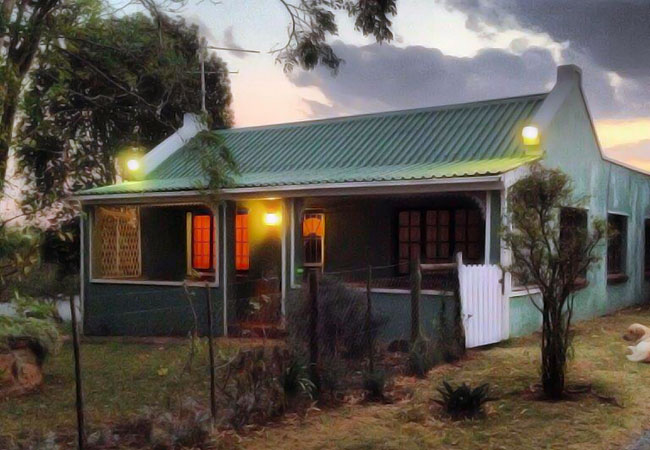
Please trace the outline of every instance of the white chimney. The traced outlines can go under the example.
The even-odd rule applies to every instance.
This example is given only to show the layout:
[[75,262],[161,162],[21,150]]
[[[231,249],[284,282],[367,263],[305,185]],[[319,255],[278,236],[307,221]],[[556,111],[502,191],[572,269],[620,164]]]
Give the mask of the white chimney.
[[183,119],[183,126],[174,133],[151,150],[142,159],[143,171],[145,175],[151,172],[176,151],[183,146],[198,133],[207,129],[198,115],[191,113],[185,113]]

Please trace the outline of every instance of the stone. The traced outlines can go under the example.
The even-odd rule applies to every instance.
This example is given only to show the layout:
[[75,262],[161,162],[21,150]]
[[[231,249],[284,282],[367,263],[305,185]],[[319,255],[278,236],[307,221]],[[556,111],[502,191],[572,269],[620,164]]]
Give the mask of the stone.
[[10,396],[21,395],[31,391],[39,387],[43,381],[43,377],[42,370],[37,357],[31,349],[27,346],[19,346],[21,347],[5,350],[0,350],[0,398]]

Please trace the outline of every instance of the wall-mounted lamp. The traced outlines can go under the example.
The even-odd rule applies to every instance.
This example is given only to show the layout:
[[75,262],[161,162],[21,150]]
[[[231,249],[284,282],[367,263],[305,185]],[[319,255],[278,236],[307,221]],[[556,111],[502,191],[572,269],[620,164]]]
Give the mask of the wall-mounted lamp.
[[127,162],[127,169],[131,172],[135,172],[139,170],[140,168],[140,163],[138,159],[129,159]]
[[539,130],[536,126],[531,125],[525,126],[522,130],[522,136],[524,145],[529,146],[539,145],[540,141],[540,135]]
[[269,226],[276,226],[280,224],[281,220],[281,216],[279,213],[275,212],[266,212],[264,216],[264,223]]

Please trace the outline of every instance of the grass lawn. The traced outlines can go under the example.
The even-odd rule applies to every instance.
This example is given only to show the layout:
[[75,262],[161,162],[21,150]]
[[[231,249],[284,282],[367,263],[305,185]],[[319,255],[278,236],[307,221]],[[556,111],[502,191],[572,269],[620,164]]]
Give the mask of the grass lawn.
[[[614,396],[623,407],[615,406],[594,395],[583,395],[572,401],[553,403],[537,401],[522,393],[538,380],[539,338],[534,336],[513,340],[484,350],[470,352],[467,359],[458,365],[447,365],[434,369],[427,380],[398,379],[397,384],[413,393],[407,399],[391,405],[346,405],[337,409],[310,413],[304,421],[293,417],[244,436],[241,443],[243,448],[321,449],[365,449],[468,448],[604,448],[623,448],[650,425],[650,365],[629,363],[624,355],[625,345],[620,336],[631,322],[650,323],[650,311],[636,309],[577,324],[574,345],[575,355],[570,364],[569,383],[591,383],[602,397]],[[167,343],[159,345],[127,344],[117,341],[85,343],[82,348],[88,423],[93,427],[138,413],[143,406],[165,406],[169,392],[179,391],[207,401],[208,376],[205,353],[200,354],[193,373],[178,386],[175,379],[187,359],[188,347],[185,343]],[[57,431],[72,435],[75,423],[72,351],[67,343],[62,352],[46,364],[46,381],[42,391],[23,397],[0,401],[0,434],[17,436],[21,431]],[[496,401],[489,403],[487,416],[484,420],[453,423],[436,418],[430,411],[436,388],[443,379],[456,383],[464,381],[474,384],[489,382]]]
[[[457,366],[444,366],[433,370],[428,379],[415,382],[412,399],[391,405],[354,405],[312,416],[301,422],[268,428],[244,440],[245,448],[322,449],[395,449],[454,448],[534,449],[547,448],[602,449],[624,448],[645,429],[650,427],[650,365],[628,362],[624,355],[625,344],[621,336],[631,322],[650,323],[650,311],[636,309],[577,324],[574,344],[575,356],[570,364],[569,383],[590,382],[600,396],[613,396],[622,404],[622,408],[605,402],[593,395],[580,396],[577,400],[555,403],[538,401],[520,393],[539,381],[539,336],[534,336],[512,340],[485,350],[470,352],[468,359]],[[489,404],[487,419],[455,423],[437,419],[430,413],[431,399],[437,396],[435,389],[443,379],[458,383],[465,381],[474,384],[490,382],[493,396],[500,398]]]

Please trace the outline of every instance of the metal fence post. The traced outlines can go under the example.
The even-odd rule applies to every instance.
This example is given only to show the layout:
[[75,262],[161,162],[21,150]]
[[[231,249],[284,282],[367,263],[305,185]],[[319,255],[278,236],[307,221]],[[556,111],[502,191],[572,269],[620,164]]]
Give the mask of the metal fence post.
[[80,343],[74,297],[70,296],[70,301],[72,328],[73,345],[75,365],[76,404],[78,440],[78,446],[79,450],[84,450],[86,446],[84,411],[84,403],[82,385],[81,365],[80,356]]
[[411,260],[411,272],[410,276],[411,292],[411,334],[410,339],[412,344],[416,342],[421,335],[420,324],[420,308],[421,286],[422,278],[420,260],[419,255],[415,255],[417,256]]
[[309,327],[309,346],[310,368],[311,379],[315,386],[317,392],[320,391],[319,355],[318,330],[318,276],[316,270],[313,269],[309,271],[309,300],[310,304]]
[[210,369],[210,401],[212,420],[212,425],[214,426],[216,422],[217,408],[216,403],[215,380],[215,366],[214,345],[213,341],[214,337],[213,320],[213,311],[211,299],[211,293],[209,283],[206,283],[206,293],[208,317],[208,324],[209,334],[208,334]]
[[372,267],[369,263],[367,271],[366,289],[367,301],[366,315],[365,320],[366,336],[368,348],[368,369],[370,373],[374,372],[374,340],[372,334],[372,306],[371,293],[372,271]]

